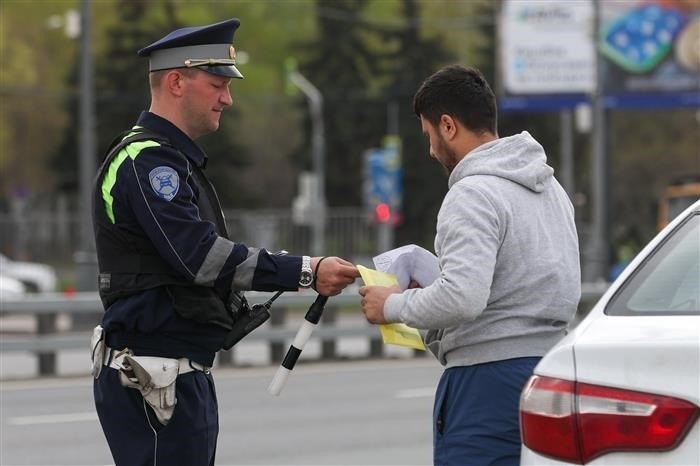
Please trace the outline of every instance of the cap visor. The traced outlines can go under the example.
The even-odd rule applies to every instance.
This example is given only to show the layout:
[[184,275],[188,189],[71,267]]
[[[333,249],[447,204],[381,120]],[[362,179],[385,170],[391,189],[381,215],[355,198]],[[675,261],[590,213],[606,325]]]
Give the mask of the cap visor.
[[220,66],[204,66],[198,67],[201,69],[210,73],[226,77],[239,79],[243,79],[244,77],[235,66],[231,65],[222,65]]

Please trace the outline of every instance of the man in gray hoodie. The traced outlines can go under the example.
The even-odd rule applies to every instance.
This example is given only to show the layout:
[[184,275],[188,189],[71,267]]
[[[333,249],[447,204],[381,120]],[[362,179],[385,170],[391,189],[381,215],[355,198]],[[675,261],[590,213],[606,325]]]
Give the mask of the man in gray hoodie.
[[438,215],[435,247],[441,275],[430,286],[402,290],[397,287],[366,286],[361,289],[363,313],[374,324],[398,322],[420,329],[426,345],[445,368],[437,388],[433,416],[434,465],[519,465],[520,437],[518,418],[519,394],[538,361],[566,332],[580,298],[580,272],[578,243],[572,203],[553,175],[542,146],[526,132],[499,139],[495,96],[479,70],[450,65],[426,79],[415,95],[414,108],[430,146],[430,152],[449,172],[448,190]]

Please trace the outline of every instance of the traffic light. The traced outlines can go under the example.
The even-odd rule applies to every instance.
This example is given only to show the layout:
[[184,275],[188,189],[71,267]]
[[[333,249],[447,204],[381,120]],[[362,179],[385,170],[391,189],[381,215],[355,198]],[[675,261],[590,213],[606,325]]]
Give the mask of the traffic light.
[[400,146],[400,140],[395,136],[386,136],[383,147],[368,149],[364,155],[364,203],[368,217],[374,222],[381,224],[390,224],[394,226],[399,224],[401,219],[402,189],[402,176]]
[[375,218],[381,223],[388,223],[391,219],[391,210],[390,206],[386,203],[378,203],[375,208]]

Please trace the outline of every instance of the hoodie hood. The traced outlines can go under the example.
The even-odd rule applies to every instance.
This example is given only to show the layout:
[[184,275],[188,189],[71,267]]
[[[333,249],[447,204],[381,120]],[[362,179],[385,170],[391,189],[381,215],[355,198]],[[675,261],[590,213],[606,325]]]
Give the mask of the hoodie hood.
[[489,175],[504,178],[521,185],[535,192],[543,192],[547,182],[553,175],[554,171],[546,162],[546,156],[543,148],[528,132],[524,131],[519,134],[494,140],[478,147],[466,155],[456,166],[449,178],[448,187],[450,188],[460,180],[466,177],[476,175]]

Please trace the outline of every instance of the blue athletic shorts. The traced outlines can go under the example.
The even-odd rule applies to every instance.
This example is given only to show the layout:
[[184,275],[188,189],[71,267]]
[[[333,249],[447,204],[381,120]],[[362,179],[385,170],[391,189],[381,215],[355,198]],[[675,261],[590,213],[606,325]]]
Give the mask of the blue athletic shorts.
[[433,438],[434,466],[519,466],[521,445],[518,414],[520,393],[541,357],[526,357],[461,367],[453,367],[445,370],[437,388],[433,416]]

